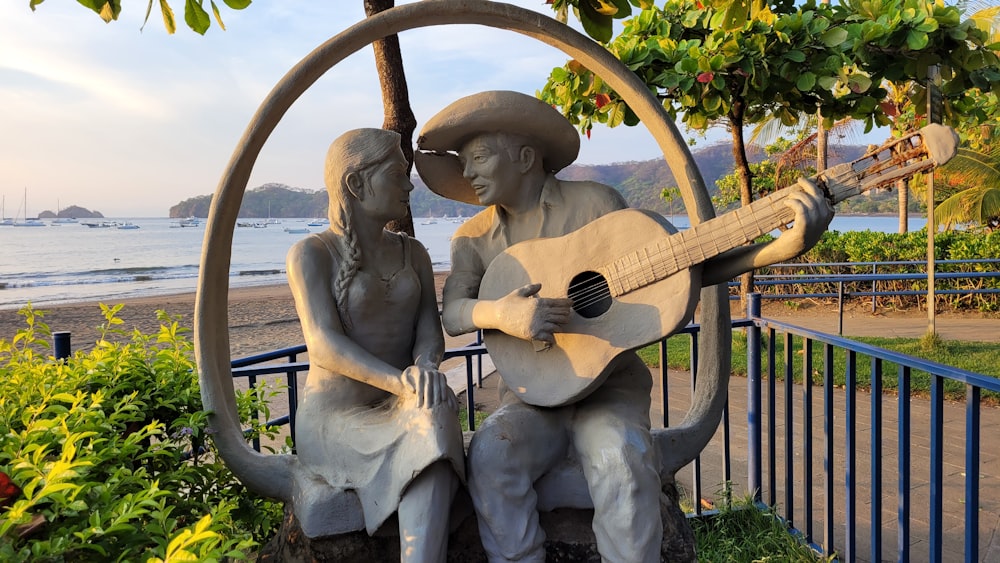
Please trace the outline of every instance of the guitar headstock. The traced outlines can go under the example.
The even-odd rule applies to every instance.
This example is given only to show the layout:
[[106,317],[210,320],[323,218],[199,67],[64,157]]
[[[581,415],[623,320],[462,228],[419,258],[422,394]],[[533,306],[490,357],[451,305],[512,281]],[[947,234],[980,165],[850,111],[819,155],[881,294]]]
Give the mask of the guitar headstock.
[[819,180],[830,200],[835,203],[877,187],[892,187],[898,180],[907,179],[916,174],[927,172],[950,161],[958,152],[959,136],[951,127],[939,124],[931,124],[890,141],[867,152],[856,160],[830,168],[819,175]]

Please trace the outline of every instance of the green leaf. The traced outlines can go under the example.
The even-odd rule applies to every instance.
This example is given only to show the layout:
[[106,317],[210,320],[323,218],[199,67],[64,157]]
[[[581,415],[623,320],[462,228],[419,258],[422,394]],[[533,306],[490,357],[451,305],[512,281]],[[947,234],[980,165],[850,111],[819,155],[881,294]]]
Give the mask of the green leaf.
[[714,113],[717,112],[722,105],[722,97],[716,94],[711,94],[703,97],[703,106],[709,111]]
[[211,0],[211,6],[213,14],[218,24],[223,31],[227,30],[226,29],[221,17],[218,7],[214,1],[215,0]]
[[791,112],[786,108],[782,108],[778,113],[778,117],[783,126],[789,127],[794,126],[798,121],[798,117],[792,112]]
[[608,119],[607,123],[608,127],[616,127],[623,122],[625,115],[625,103],[620,101],[612,105],[611,109],[608,113]]
[[853,93],[862,93],[866,92],[871,88],[872,80],[867,76],[860,74],[854,74],[848,78],[848,85]]
[[30,0],[29,6],[32,11],[35,11],[35,6],[36,6],[40,4],[45,0]]
[[800,74],[796,82],[796,88],[803,92],[811,91],[816,86],[817,78],[815,74],[811,72],[805,72]]
[[722,23],[723,30],[728,31],[734,31],[744,26],[747,20],[749,13],[749,2],[743,1],[732,1],[725,10],[725,16]]
[[837,78],[833,76],[820,76],[817,80],[817,82],[822,89],[827,90],[831,90],[835,86],[837,82]]
[[912,50],[922,50],[929,44],[928,34],[918,31],[912,30],[907,33],[906,41],[908,48]]
[[615,16],[618,11],[618,7],[614,2],[606,0],[583,0],[583,2],[589,3],[593,10],[599,14],[609,16]]
[[586,33],[594,39],[602,43],[607,43],[612,38],[612,20],[611,16],[598,13],[588,0],[584,0],[580,5],[580,20]]
[[105,22],[109,22],[113,20],[117,20],[121,10],[120,0],[107,0],[101,8],[99,15]]
[[247,7],[251,4],[251,0],[223,0],[226,5],[230,8],[236,10],[241,10]]
[[707,127],[709,120],[705,115],[695,112],[690,112],[685,115],[685,120],[688,126],[695,130],[703,130]]
[[615,16],[616,19],[626,18],[632,14],[632,8],[631,4],[629,0],[612,0],[615,5],[616,5],[617,9]]
[[[172,9],[166,0],[159,0],[160,6],[164,21],[164,24],[168,34],[172,34],[176,32],[176,23],[174,14]],[[104,308],[102,304],[102,309]]]
[[686,73],[693,74],[697,72],[699,68],[697,60],[692,58],[684,58],[679,61],[676,68],[679,73]]
[[823,44],[828,47],[836,47],[847,41],[849,35],[847,30],[841,27],[835,27],[829,29],[823,33],[820,39]]
[[186,0],[185,9],[185,21],[190,28],[196,32],[202,35],[206,32],[210,25],[210,18],[208,14],[201,5],[200,0]]
[[785,58],[794,62],[800,63],[806,61],[806,56],[802,51],[798,50],[792,50],[785,53]]

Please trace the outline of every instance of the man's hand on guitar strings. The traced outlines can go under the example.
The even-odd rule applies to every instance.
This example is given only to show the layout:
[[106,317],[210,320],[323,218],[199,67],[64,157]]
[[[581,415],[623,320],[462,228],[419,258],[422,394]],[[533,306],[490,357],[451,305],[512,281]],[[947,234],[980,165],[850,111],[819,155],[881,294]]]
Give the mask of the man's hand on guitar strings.
[[570,318],[572,300],[565,298],[542,298],[535,296],[541,288],[541,284],[529,284],[513,291],[496,301],[498,328],[505,333],[526,340],[533,340],[554,344],[554,333],[560,331]]

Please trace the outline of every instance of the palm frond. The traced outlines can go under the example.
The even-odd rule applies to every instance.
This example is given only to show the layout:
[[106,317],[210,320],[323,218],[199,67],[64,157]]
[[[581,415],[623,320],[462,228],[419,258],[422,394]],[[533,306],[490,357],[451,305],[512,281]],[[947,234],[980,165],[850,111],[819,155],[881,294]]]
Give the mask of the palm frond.
[[961,147],[954,158],[939,170],[946,178],[953,177],[975,178],[978,185],[1000,187],[1000,150],[993,150],[988,153],[981,152]]
[[1000,187],[975,186],[959,192],[946,199],[935,208],[935,224],[939,227],[943,225],[946,229],[951,229],[957,226],[970,223],[981,226],[985,226],[993,219],[1000,216]]

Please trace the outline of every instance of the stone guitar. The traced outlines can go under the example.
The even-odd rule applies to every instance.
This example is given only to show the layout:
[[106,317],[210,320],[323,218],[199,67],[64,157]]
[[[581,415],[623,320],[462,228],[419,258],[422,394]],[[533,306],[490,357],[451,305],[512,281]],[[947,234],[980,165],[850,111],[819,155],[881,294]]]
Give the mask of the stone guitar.
[[[528,240],[512,246],[493,260],[485,272],[478,297],[495,300],[526,284],[541,283],[538,297],[569,297],[573,302],[571,319],[555,337],[555,345],[547,346],[494,330],[484,331],[485,345],[509,388],[525,402],[539,406],[554,406],[573,403],[597,388],[614,366],[614,361],[622,352],[643,346],[670,335],[687,324],[693,318],[701,285],[701,265],[708,259],[749,242],[794,220],[794,212],[783,203],[795,185],[729,213],[679,232],[659,214],[634,208],[610,213],[565,236]],[[957,151],[958,137],[950,127],[933,124],[874,149],[853,162],[838,165],[819,174],[816,180],[832,204],[925,171],[949,161]]]

